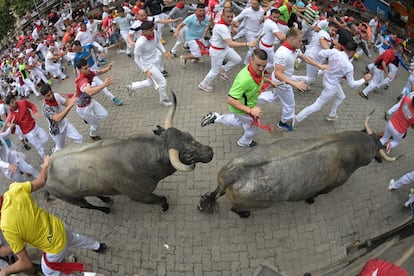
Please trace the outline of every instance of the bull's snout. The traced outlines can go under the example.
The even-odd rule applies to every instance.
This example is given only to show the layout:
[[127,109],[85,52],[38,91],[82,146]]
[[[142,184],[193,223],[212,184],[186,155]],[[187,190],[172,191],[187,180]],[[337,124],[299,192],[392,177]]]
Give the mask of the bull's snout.
[[207,163],[211,161],[213,159],[214,153],[211,147],[209,146],[203,146],[202,144],[200,149],[199,156],[199,161],[203,163]]

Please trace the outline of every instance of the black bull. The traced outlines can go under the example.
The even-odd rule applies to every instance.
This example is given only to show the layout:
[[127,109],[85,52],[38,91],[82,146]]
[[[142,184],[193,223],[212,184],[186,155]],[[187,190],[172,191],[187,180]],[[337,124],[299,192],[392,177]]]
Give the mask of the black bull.
[[370,163],[374,159],[392,161],[396,159],[386,155],[378,137],[368,128],[369,115],[365,122],[366,132],[356,131],[350,131],[311,138],[295,138],[281,139],[271,144],[258,147],[241,157],[230,160],[220,171],[218,175],[218,187],[214,192],[203,195],[200,201],[199,210],[207,212],[213,212],[216,205],[216,199],[225,194],[233,206],[231,210],[243,217],[249,217],[251,209],[257,209],[266,208],[279,201],[297,201],[304,200],[309,203],[313,203],[315,197],[320,194],[328,193],[339,186],[345,183],[355,170]]
[[169,206],[166,197],[153,194],[159,181],[177,171],[187,172],[195,169],[195,163],[200,162],[206,163],[212,161],[213,153],[211,147],[200,144],[189,134],[171,126],[176,107],[176,98],[173,94],[173,104],[168,113],[165,120],[165,129],[159,126],[154,131],[155,135],[140,135],[124,139],[108,139],[88,144],[73,145],[54,153],[51,157],[46,188],[49,193],[69,203],[85,208],[101,210],[106,213],[110,212],[110,208],[95,206],[86,201],[84,197],[91,196],[96,196],[106,203],[112,200],[105,196],[112,195],[125,194],[134,200],[146,203],[159,203],[163,211],[167,210]]

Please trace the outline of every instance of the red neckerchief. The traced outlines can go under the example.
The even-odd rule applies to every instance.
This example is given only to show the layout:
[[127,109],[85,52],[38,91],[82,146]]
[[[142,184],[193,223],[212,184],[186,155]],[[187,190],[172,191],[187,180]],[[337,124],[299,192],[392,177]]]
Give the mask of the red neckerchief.
[[199,16],[197,12],[195,12],[196,17],[199,23],[202,23],[200,22],[204,21],[205,17],[205,15],[203,16]]
[[259,118],[259,117],[254,116],[251,114],[247,114],[253,119],[250,124],[250,128],[251,128],[255,125],[261,129],[265,130],[270,132],[273,128],[275,128],[274,126],[267,124],[269,125],[264,125],[260,123]]
[[223,24],[227,26],[230,26],[230,24],[228,24],[228,23],[224,21],[223,17],[221,15],[219,22],[218,20],[217,24]]
[[49,105],[50,106],[58,106],[58,102],[56,100],[54,95],[53,94],[53,99],[51,101],[44,99],[45,104]]
[[250,62],[248,65],[248,70],[251,76],[255,82],[256,84],[261,85],[261,84],[263,80],[263,74],[259,74],[255,73],[252,67],[252,65]]
[[289,44],[288,41],[285,40],[282,44],[282,46],[286,47],[287,48],[293,52],[294,52],[297,50]]
[[155,36],[156,35],[148,36],[142,33],[141,35],[145,37],[146,39],[150,41],[153,40],[154,40]]
[[177,7],[179,9],[183,9],[184,8],[184,4],[182,3],[177,3],[175,7]]

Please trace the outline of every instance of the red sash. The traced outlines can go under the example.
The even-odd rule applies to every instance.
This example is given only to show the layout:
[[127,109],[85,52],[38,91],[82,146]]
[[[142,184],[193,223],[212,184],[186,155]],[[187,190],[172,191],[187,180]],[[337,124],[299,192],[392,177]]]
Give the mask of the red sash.
[[83,271],[88,271],[92,270],[92,264],[87,264],[79,263],[73,262],[75,263],[63,262],[49,262],[46,257],[46,253],[44,251],[42,254],[45,263],[50,269],[61,272],[65,274],[70,274],[74,271],[85,272]]
[[197,43],[200,49],[202,55],[209,55],[209,51],[208,50],[209,48],[202,43],[199,39],[196,39],[196,43]]

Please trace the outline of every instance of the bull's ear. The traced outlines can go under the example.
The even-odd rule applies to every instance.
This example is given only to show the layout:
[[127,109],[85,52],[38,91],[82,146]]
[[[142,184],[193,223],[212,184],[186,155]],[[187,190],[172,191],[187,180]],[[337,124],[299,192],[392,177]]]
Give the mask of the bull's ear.
[[165,131],[165,130],[164,128],[158,125],[156,126],[157,128],[158,129],[154,129],[153,132],[154,134],[159,136],[159,135],[163,134],[161,133]]

